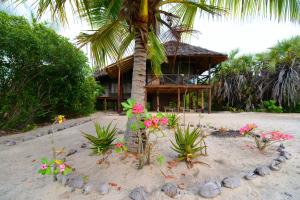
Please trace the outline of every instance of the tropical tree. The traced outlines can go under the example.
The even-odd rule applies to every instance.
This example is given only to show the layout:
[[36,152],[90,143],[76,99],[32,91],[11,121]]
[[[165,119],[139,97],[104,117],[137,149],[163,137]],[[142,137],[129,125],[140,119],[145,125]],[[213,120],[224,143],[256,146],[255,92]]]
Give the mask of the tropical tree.
[[285,111],[297,111],[297,106],[300,101],[300,36],[297,36],[281,41],[268,51],[259,54],[247,55],[236,57],[237,50],[230,53],[228,60],[221,64],[213,78],[214,100],[215,105],[219,105],[219,109],[244,110],[248,111],[260,108],[260,107],[264,108],[269,103],[283,107]]
[[80,45],[89,45],[92,53],[95,60],[100,66],[104,66],[108,61],[116,61],[132,48],[132,41],[134,41],[134,47],[133,51],[134,59],[133,74],[131,94],[131,98],[135,99],[138,103],[144,103],[144,99],[145,95],[144,88],[146,77],[146,58],[150,60],[154,71],[159,73],[159,68],[161,63],[166,62],[166,58],[161,36],[165,39],[173,39],[180,40],[182,33],[189,32],[193,29],[195,18],[199,15],[205,14],[220,15],[227,14],[235,17],[248,16],[254,16],[269,17],[284,20],[294,20],[299,21],[300,17],[299,10],[300,5],[298,0],[242,0],[153,0],[58,0],[54,1],[44,0],[36,0],[38,7],[38,13],[40,17],[50,9],[53,19],[59,18],[63,23],[67,23],[67,7],[70,6],[73,13],[88,21],[93,30],[82,33],[78,36],[78,41]]

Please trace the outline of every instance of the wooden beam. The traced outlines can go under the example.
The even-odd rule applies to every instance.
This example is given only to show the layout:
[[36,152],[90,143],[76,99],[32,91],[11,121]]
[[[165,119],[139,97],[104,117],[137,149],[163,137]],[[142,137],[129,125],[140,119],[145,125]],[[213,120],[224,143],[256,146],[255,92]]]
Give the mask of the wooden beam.
[[178,94],[177,105],[178,112],[180,112],[180,88],[177,89]]
[[203,114],[204,110],[204,92],[205,91],[201,90],[201,111]]

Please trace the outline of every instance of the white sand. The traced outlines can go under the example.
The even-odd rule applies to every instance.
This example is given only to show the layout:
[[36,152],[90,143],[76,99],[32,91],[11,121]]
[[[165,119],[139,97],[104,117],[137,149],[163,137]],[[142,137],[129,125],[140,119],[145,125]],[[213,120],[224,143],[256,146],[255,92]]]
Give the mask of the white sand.
[[[158,190],[166,182],[172,182],[189,191],[183,195],[179,195],[176,199],[203,199],[199,196],[192,194],[193,186],[197,183],[201,183],[212,178],[219,180],[227,176],[233,175],[242,176],[259,165],[268,165],[273,158],[278,156],[275,146],[262,153],[255,149],[249,148],[254,144],[250,138],[217,138],[211,135],[207,139],[209,156],[198,159],[209,164],[210,168],[199,164],[188,170],[184,163],[180,163],[171,169],[167,169],[167,163],[160,167],[155,163],[155,155],[161,153],[165,156],[167,161],[173,160],[177,155],[170,149],[169,139],[173,139],[172,131],[166,131],[167,137],[161,138],[155,148],[151,166],[144,167],[141,171],[136,169],[136,159],[132,156],[123,160],[114,155],[108,159],[109,163],[99,165],[95,163],[100,158],[96,156],[89,156],[90,150],[80,148],[81,143],[86,142],[80,131],[94,133],[93,121],[64,130],[55,134],[55,143],[58,148],[65,147],[66,149],[75,148],[79,152],[67,158],[68,162],[77,169],[75,173],[88,176],[90,182],[109,182],[116,183],[118,187],[111,187],[109,194],[102,196],[95,192],[86,196],[82,194],[80,190],[70,193],[67,187],[52,182],[50,177],[42,177],[36,173],[40,158],[44,156],[51,156],[50,136],[48,135],[24,142],[19,142],[14,146],[6,146],[3,142],[10,139],[20,139],[21,135],[0,137],[0,199],[6,200],[15,199],[19,200],[26,199],[47,199],[51,200],[62,199],[105,199],[109,200],[128,199],[129,191],[138,186],[144,186],[150,194],[150,199],[171,199]],[[267,177],[259,177],[251,181],[242,180],[242,186],[234,190],[223,188],[222,194],[215,199],[237,200],[250,199],[279,200],[300,199],[300,164],[299,160],[300,148],[300,114],[235,113],[223,113],[203,114],[200,120],[202,124],[209,124],[219,128],[223,127],[237,129],[246,123],[254,122],[263,130],[278,130],[293,134],[296,139],[292,142],[286,143],[287,150],[293,154],[293,158],[285,163],[282,170],[278,172],[273,172]],[[126,117],[112,114],[97,113],[91,117],[104,125],[114,120],[119,129],[125,129]],[[186,123],[198,124],[199,114],[186,114]],[[33,135],[46,128],[42,128],[30,132],[25,135]],[[167,179],[161,174],[160,169],[166,174],[174,178]]]

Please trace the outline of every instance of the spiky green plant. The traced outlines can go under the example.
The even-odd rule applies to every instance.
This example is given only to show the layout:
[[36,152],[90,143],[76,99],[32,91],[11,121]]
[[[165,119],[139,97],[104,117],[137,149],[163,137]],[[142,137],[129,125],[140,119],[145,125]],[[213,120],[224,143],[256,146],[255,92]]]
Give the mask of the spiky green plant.
[[83,133],[85,138],[92,144],[91,150],[92,149],[94,153],[99,154],[103,154],[109,150],[112,146],[112,144],[116,138],[115,139],[115,135],[117,131],[116,127],[111,127],[112,123],[111,123],[107,126],[102,126],[98,123],[95,123],[96,135],[96,136],[85,133]]
[[172,149],[178,153],[178,159],[182,161],[186,161],[187,163],[191,163],[193,159],[197,157],[202,155],[206,155],[206,149],[207,147],[205,141],[206,136],[203,133],[200,129],[196,128],[190,131],[189,124],[186,129],[183,129],[177,126],[177,130],[175,132],[175,142],[171,141],[172,145]]
[[179,116],[174,113],[169,113],[171,114],[167,114],[166,117],[168,118],[168,122],[167,126],[170,128],[174,128],[178,125],[179,121]]

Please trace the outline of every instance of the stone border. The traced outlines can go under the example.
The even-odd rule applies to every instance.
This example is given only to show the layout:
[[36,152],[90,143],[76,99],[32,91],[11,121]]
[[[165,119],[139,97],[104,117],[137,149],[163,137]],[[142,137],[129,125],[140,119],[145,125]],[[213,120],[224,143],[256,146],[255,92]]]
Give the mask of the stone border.
[[[257,167],[244,176],[242,177],[234,176],[230,176],[223,178],[221,182],[217,180],[212,179],[200,185],[196,185],[196,194],[204,198],[214,198],[222,193],[222,188],[227,188],[234,189],[242,186],[242,178],[248,181],[255,179],[259,176],[263,177],[271,174],[271,171],[277,171],[281,170],[283,163],[292,158],[292,154],[286,151],[284,145],[280,144],[277,150],[279,154],[279,156],[271,161],[269,166],[263,165]],[[58,177],[58,182],[65,186],[68,186],[68,190],[72,192],[76,190],[76,189],[80,189],[84,195],[90,194],[92,192],[96,192],[101,195],[104,195],[110,192],[110,187],[109,183],[97,183],[85,182],[84,176],[74,174],[70,174],[66,176],[60,175]],[[189,190],[183,190],[179,188],[176,184],[170,182],[166,182],[159,190],[171,198],[175,198],[181,195],[184,195],[190,192]],[[130,192],[128,197],[133,200],[147,200],[149,194],[144,187],[140,186],[135,188]],[[86,148],[85,144],[84,147],[80,148]],[[76,150],[73,154],[77,152]]]

